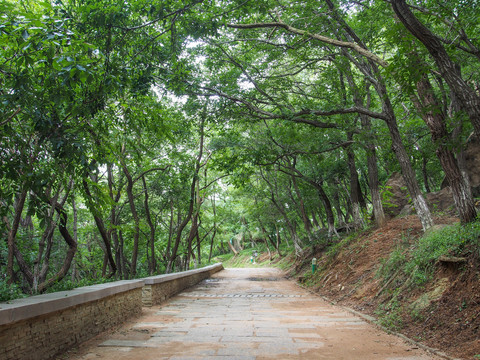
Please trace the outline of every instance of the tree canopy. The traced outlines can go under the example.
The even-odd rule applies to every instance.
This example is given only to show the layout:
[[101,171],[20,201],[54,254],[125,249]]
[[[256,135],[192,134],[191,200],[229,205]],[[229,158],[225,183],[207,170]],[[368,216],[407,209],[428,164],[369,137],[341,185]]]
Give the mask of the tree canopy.
[[369,226],[383,226],[388,216],[383,207],[388,204],[386,182],[396,171],[401,173],[412,204],[425,231],[435,223],[424,196],[449,183],[459,219],[465,224],[476,220],[475,192],[470,183],[463,150],[480,135],[479,57],[480,9],[469,1],[403,0],[243,1],[48,0],[4,0],[0,2],[0,230],[0,294],[5,300],[21,292],[30,294],[111,279],[124,279],[187,269],[210,262],[216,255],[258,243],[281,255],[282,246],[292,247],[297,255],[323,241],[335,241],[341,231],[359,230]]

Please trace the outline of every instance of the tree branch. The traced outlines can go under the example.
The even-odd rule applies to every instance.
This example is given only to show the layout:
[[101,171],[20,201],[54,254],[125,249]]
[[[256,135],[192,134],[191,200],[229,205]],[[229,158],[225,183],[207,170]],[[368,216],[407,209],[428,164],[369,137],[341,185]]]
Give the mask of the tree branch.
[[22,109],[21,108],[20,106],[14,113],[5,120],[4,121],[0,123],[0,126],[6,125],[9,122],[18,114],[20,113]]
[[383,67],[387,67],[389,65],[388,62],[382,59],[373,53],[369,51],[355,43],[342,41],[330,38],[322,35],[316,34],[311,33],[307,31],[298,29],[279,21],[275,22],[265,23],[241,24],[228,24],[227,27],[232,28],[244,30],[243,29],[273,28],[282,28],[292,33],[303,36],[307,36],[311,38],[334,46],[351,49],[371,60]]

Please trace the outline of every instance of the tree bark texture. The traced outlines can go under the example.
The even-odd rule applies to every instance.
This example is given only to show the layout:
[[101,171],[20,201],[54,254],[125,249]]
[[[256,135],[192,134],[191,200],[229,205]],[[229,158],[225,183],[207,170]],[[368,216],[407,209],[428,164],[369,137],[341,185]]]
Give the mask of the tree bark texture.
[[[345,150],[347,154],[347,162],[349,170],[350,191],[350,195],[352,204],[352,210],[354,222],[354,226],[355,230],[359,229],[364,226],[363,218],[361,214],[360,203],[360,198],[361,190],[359,186],[358,174],[356,169],[355,158],[354,154],[350,147],[346,145]],[[347,139],[349,141],[353,140],[353,134],[348,132]]]
[[434,92],[428,77],[425,75],[417,83],[417,91],[420,99],[413,99],[415,106],[429,128],[431,133],[432,139],[437,146],[436,152],[449,183],[451,187],[454,200],[461,222],[466,223],[476,220],[476,211],[473,198],[471,195],[468,184],[465,182],[453,152],[449,147],[450,137],[446,127],[445,115],[442,111],[440,105],[435,97]]

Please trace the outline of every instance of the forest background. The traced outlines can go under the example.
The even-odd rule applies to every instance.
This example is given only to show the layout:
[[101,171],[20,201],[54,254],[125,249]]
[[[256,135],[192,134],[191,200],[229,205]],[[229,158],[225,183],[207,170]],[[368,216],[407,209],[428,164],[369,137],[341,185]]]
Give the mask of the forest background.
[[381,228],[388,221],[391,191],[384,184],[396,172],[402,173],[408,197],[425,232],[435,224],[432,213],[423,196],[449,184],[460,224],[476,224],[475,195],[465,163],[465,148],[479,137],[480,127],[479,63],[480,55],[479,29],[480,9],[476,1],[402,0],[326,1],[120,1],[104,0],[0,1],[0,217],[0,300],[118,279],[126,279],[189,269],[207,264],[217,255],[258,243],[280,256],[290,248],[299,258],[308,249],[327,243],[339,243],[340,231],[358,231],[372,226]]

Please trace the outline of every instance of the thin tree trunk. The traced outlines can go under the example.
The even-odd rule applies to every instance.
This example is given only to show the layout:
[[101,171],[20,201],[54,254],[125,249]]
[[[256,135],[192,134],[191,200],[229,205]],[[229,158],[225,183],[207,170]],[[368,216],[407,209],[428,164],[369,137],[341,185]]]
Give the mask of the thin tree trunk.
[[[369,187],[372,199],[372,204],[374,216],[377,227],[382,227],[386,223],[386,219],[381,198],[380,185],[378,177],[378,163],[375,146],[372,141],[368,141],[365,145],[365,149],[367,157],[367,165],[368,171]],[[361,116],[362,127],[368,134],[372,134],[371,125],[371,121],[369,117],[365,116]]]
[[204,126],[205,120],[202,116],[200,123],[200,130],[199,128],[200,136],[199,153],[196,161],[195,168],[190,188],[190,197],[189,206],[187,214],[185,218],[179,226],[177,230],[175,241],[170,258],[168,261],[166,270],[168,274],[172,270],[172,266],[177,256],[178,249],[181,239],[183,231],[186,226],[190,221],[193,215],[196,196],[195,196],[197,187],[198,177],[201,166],[201,161],[203,156],[204,138]]
[[40,284],[38,288],[39,292],[42,292],[49,287],[63,279],[70,269],[71,263],[75,255],[77,248],[77,244],[74,239],[70,234],[67,228],[67,214],[65,210],[57,202],[56,209],[60,216],[58,227],[61,234],[68,246],[68,250],[61,268],[56,274],[46,281]]
[[15,203],[14,210],[14,216],[13,221],[8,234],[7,243],[8,248],[7,269],[7,284],[11,285],[13,282],[13,277],[14,275],[13,270],[14,248],[14,244],[19,226],[23,209],[27,195],[27,190],[22,190],[18,196]]
[[[304,202],[299,188],[297,183],[296,178],[293,174],[292,176],[292,183],[297,197],[299,202],[298,207],[300,211],[301,217],[304,224],[305,229],[310,240],[311,242],[312,236],[312,226],[308,217],[306,213]],[[295,167],[295,161],[291,166]]]
[[[381,198],[380,185],[378,177],[378,163],[374,141],[377,137],[373,134],[372,125],[370,117],[364,114],[359,114],[362,128],[366,133],[365,149],[366,153],[369,184],[370,193],[372,198],[372,204],[374,217],[376,225],[380,228],[386,223],[386,219]],[[353,90],[354,101],[357,106],[363,106],[363,102],[356,85],[350,72],[347,75],[348,82]],[[371,97],[370,94],[370,87],[369,83],[366,87],[367,94],[366,107],[370,108]]]
[[[358,173],[357,173],[354,154],[350,146],[346,146],[345,150],[347,154],[347,162],[349,170],[350,192],[350,196],[352,204],[352,210],[354,222],[354,227],[356,231],[364,226],[363,218],[361,214],[360,197],[361,190],[359,187]],[[347,141],[353,141],[353,134],[348,132],[347,137]]]
[[134,220],[135,225],[134,232],[134,240],[130,268],[130,274],[133,279],[136,275],[139,243],[140,229],[140,220],[136,208],[134,200],[133,189],[134,182],[132,177],[125,163],[122,164],[123,171],[127,179],[127,186],[126,188],[127,196],[132,216]]
[[429,184],[427,166],[428,160],[425,155],[426,154],[423,154],[422,161],[422,172],[424,183],[425,189],[427,193],[430,193],[431,191],[430,185]]
[[[38,293],[38,284],[44,281],[43,275],[45,278],[48,271],[51,243],[52,245],[52,239],[56,225],[54,218],[55,214],[55,205],[58,199],[59,193],[60,195],[60,190],[58,190],[55,195],[50,201],[50,208],[47,213],[46,227],[39,241],[38,246],[38,251],[36,260],[34,264],[32,289],[33,293]],[[48,249],[44,261],[42,269],[40,267],[44,253],[46,242]]]
[[[75,243],[78,244],[78,210],[76,205],[75,196],[73,196],[72,199],[73,220],[73,238]],[[72,262],[72,266],[71,279],[72,283],[76,281],[77,279],[77,270],[76,257],[74,257]]]
[[[470,180],[467,169],[465,154],[465,152],[462,146],[458,146],[456,150],[456,154],[458,166],[462,175],[463,180],[466,185],[466,190],[470,193],[466,196],[473,198],[473,193],[472,195]],[[451,91],[451,109],[449,114],[452,118],[455,114],[461,111],[455,94]],[[463,125],[460,120],[457,125],[454,129],[452,135],[453,140],[457,143],[461,143],[461,136],[463,129]]]
[[324,205],[324,207],[327,217],[328,231],[328,235],[329,237],[333,235],[334,233],[337,237],[339,236],[336,230],[335,225],[335,220],[331,203],[329,199],[322,186],[322,182],[316,182],[312,180],[308,180],[309,183],[313,186],[314,186],[318,193],[321,201]]
[[342,209],[340,202],[340,198],[339,195],[340,191],[339,186],[339,182],[337,178],[336,177],[333,181],[335,188],[332,195],[333,208],[334,208],[337,214],[337,218],[338,224],[341,228],[345,224],[347,219],[346,215],[343,214]]
[[268,185],[270,189],[270,199],[284,219],[288,230],[290,233],[296,254],[297,256],[301,255],[302,251],[302,244],[300,239],[297,233],[293,222],[289,219],[287,214],[283,206],[280,202],[276,200],[275,195],[276,193],[278,197],[278,192],[277,183],[273,184],[267,178],[263,173],[260,168],[260,172],[262,177]]
[[142,180],[144,191],[144,199],[145,215],[147,223],[149,226],[149,245],[150,249],[151,257],[149,264],[149,271],[150,275],[154,275],[157,265],[156,266],[155,245],[155,228],[152,221],[149,205],[149,197],[148,190],[145,178],[145,176],[142,176]]
[[107,179],[109,190],[109,195],[111,199],[114,204],[111,209],[110,214],[110,222],[111,226],[106,235],[107,239],[110,239],[113,243],[114,248],[115,252],[115,263],[117,268],[118,274],[121,278],[125,278],[125,272],[123,268],[123,263],[122,259],[123,249],[120,248],[121,245],[118,238],[118,232],[116,228],[118,221],[116,213],[117,209],[117,205],[121,197],[121,189],[118,189],[114,197],[114,180],[113,175],[112,164],[108,162],[107,167]]
[[316,215],[315,211],[312,210],[311,215],[312,213],[312,221],[314,225],[316,230],[319,230],[321,227],[317,219],[317,215]]
[[[172,243],[173,236],[174,220],[174,207],[173,200],[170,200],[170,214],[169,229],[169,233],[166,251],[165,252],[165,259],[167,263],[170,258],[171,247]],[[179,224],[180,222],[180,218],[178,222]]]
[[103,221],[100,215],[94,205],[94,199],[90,191],[87,181],[84,178],[82,181],[83,187],[85,191],[86,197],[86,201],[90,203],[89,207],[91,211],[100,234],[105,246],[105,250],[107,253],[108,259],[113,273],[108,276],[113,276],[117,270],[116,266],[111,250],[111,245],[109,237]]
[[209,264],[211,261],[213,249],[214,239],[217,231],[216,216],[216,211],[215,196],[212,196],[212,201],[213,217],[214,225],[213,223],[214,231],[211,238],[210,245],[209,255],[208,262]]

